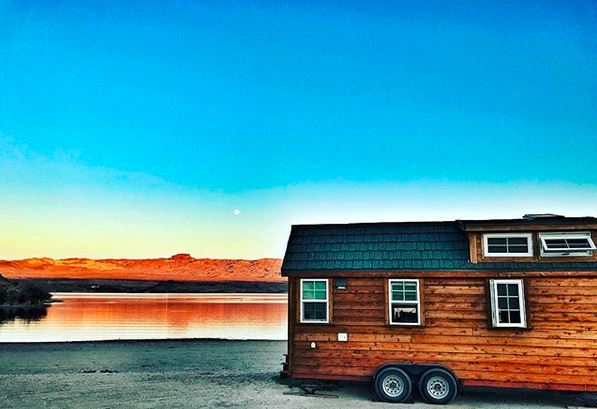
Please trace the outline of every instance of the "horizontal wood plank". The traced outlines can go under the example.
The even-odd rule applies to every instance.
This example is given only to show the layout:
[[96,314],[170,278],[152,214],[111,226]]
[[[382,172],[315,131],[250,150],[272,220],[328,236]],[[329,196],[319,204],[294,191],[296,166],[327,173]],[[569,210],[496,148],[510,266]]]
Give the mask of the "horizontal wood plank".
[[[516,385],[538,385],[569,390],[590,390],[597,387],[597,377],[590,376],[597,371],[597,272],[584,272],[578,275],[573,272],[496,273],[470,274],[466,272],[451,274],[439,272],[431,275],[414,274],[410,277],[422,279],[423,327],[390,326],[387,322],[387,278],[395,275],[365,275],[361,278],[349,276],[346,290],[333,290],[332,321],[328,324],[303,324],[292,322],[292,376],[308,379],[365,379],[372,376],[376,368],[387,362],[408,362],[447,365],[467,384],[486,385],[490,383]],[[486,278],[525,277],[526,300],[530,329],[489,328],[488,314]],[[348,333],[348,342],[337,342],[338,332]],[[316,342],[316,349],[311,349],[311,342]]]

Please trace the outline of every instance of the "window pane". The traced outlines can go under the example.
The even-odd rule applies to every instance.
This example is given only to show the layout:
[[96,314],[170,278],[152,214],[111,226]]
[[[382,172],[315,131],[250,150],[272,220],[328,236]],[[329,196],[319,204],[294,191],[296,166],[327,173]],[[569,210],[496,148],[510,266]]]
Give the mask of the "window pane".
[[410,291],[405,293],[405,300],[408,301],[416,301],[417,299],[417,293],[414,291]]
[[326,282],[322,281],[317,281],[315,282],[314,283],[314,289],[317,290],[326,290]]
[[518,296],[518,285],[516,284],[508,284],[508,295],[511,296]]
[[[509,304],[508,308],[510,309],[517,310],[519,309],[519,301],[518,297],[509,297],[508,299],[509,301],[508,305]],[[500,308],[502,308],[501,306]]]
[[498,308],[501,309],[507,309],[508,307],[508,298],[506,297],[498,297]]
[[525,244],[525,246],[510,246],[509,249],[509,253],[526,253],[528,252],[528,248]]
[[411,304],[392,304],[392,323],[418,323],[418,316],[417,303]]
[[504,284],[498,284],[500,283],[496,284],[497,290],[498,295],[501,296],[506,296],[507,294],[506,285]]
[[545,239],[545,243],[547,247],[547,248],[552,249],[562,248],[567,249],[568,247],[566,241],[567,240],[559,239]]
[[590,247],[589,243],[587,239],[569,239],[567,240],[569,248],[574,249],[589,249]]
[[528,243],[526,237],[512,237],[508,238],[508,244],[511,245],[523,245],[526,247]]
[[314,282],[312,281],[303,281],[303,290],[313,290],[314,288]]
[[502,323],[509,323],[509,318],[508,311],[499,311],[498,318],[499,322]]
[[404,288],[404,283],[402,282],[393,282],[392,285],[392,291],[402,291]]
[[507,243],[507,239],[505,238],[488,238],[487,241],[488,245],[504,245],[504,247]]
[[311,300],[315,299],[320,300],[326,300],[327,287],[326,282],[320,281],[303,281],[303,289],[302,300]]
[[518,311],[510,311],[510,323],[521,323],[521,319],[520,312]]
[[403,291],[401,292],[392,291],[392,301],[403,301],[405,300],[405,296]]
[[313,302],[303,302],[303,320],[320,320],[324,321],[327,320],[327,303]]
[[314,291],[314,295],[313,299],[321,300],[325,300],[326,298],[326,291],[325,289],[323,290],[318,290]]
[[489,245],[488,248],[488,253],[506,253],[507,251],[507,246],[505,245],[501,246],[495,245]]
[[416,290],[417,284],[414,282],[407,282],[404,284],[405,290],[409,291],[414,291]]

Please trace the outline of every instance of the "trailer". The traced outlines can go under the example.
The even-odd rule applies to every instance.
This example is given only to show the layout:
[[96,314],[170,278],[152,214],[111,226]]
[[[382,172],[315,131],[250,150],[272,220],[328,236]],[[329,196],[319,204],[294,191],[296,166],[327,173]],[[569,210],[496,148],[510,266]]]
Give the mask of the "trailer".
[[498,387],[569,391],[597,392],[597,255],[596,251],[597,219],[593,217],[568,217],[541,214],[515,219],[311,225],[292,226],[281,274],[288,277],[288,352],[282,375],[298,380],[371,381],[378,398],[388,402],[404,402],[417,390],[426,401],[436,404],[450,403],[462,387]]

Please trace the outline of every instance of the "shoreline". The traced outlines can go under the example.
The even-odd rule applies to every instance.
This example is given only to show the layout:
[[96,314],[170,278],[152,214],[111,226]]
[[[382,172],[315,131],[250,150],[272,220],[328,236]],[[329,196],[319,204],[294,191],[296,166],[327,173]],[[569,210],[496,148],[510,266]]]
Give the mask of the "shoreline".
[[95,340],[81,341],[77,340],[73,341],[51,341],[29,342],[0,342],[0,347],[15,346],[32,346],[55,345],[73,345],[96,344],[112,344],[116,345],[123,344],[170,343],[199,343],[203,342],[210,343],[265,343],[280,342],[286,344],[288,340],[272,339],[248,339],[210,338],[164,338],[160,339],[156,338],[149,338],[147,339],[125,339],[103,340]]
[[104,279],[77,279],[33,278],[15,278],[10,280],[20,284],[31,284],[51,293],[61,292],[66,293],[72,292],[91,293],[204,293],[208,294],[221,293],[233,293],[278,294],[287,293],[287,282],[254,281],[195,281],[155,280],[126,280]]
[[0,309],[24,309],[22,310],[41,308],[50,304],[54,302],[59,302],[61,301],[56,301],[50,300],[45,302],[32,304],[29,303],[25,304],[0,304]]
[[144,339],[114,339],[84,340],[62,341],[22,341],[12,342],[0,341],[0,350],[4,347],[19,346],[37,346],[52,345],[56,346],[65,345],[75,345],[112,344],[116,346],[122,344],[173,343],[220,343],[244,343],[261,342],[265,343],[280,342],[287,344],[287,339],[244,339],[222,338],[148,338]]

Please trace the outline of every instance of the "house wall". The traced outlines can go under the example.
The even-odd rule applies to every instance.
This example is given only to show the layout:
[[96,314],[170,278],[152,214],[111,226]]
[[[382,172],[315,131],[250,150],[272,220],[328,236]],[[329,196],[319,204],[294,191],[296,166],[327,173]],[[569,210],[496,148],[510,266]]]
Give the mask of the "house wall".
[[[295,378],[312,379],[369,380],[380,365],[392,362],[407,362],[443,364],[452,369],[465,386],[522,387],[544,389],[597,391],[597,272],[557,273],[524,273],[527,308],[531,329],[490,329],[488,323],[486,280],[490,278],[522,277],[522,273],[424,273],[375,274],[347,275],[347,290],[336,290],[330,278],[331,314],[331,324],[299,324],[299,277],[290,277],[289,312],[289,359],[291,376]],[[425,278],[421,281],[423,296],[424,326],[414,328],[387,325],[387,277],[406,278]],[[337,342],[337,332],[348,332],[348,342]],[[309,346],[313,340],[318,345],[314,350]]]

